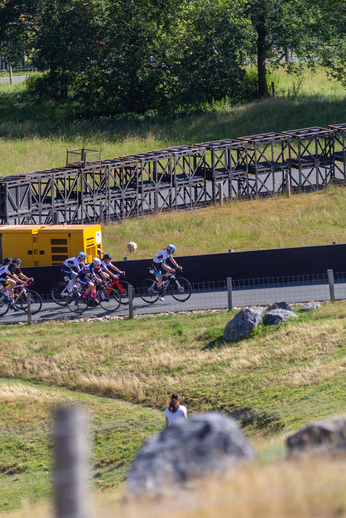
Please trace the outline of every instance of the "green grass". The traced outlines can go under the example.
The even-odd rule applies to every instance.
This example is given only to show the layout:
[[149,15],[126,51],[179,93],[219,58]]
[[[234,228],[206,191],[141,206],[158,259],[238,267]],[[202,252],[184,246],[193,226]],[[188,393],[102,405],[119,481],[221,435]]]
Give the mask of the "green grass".
[[345,187],[330,185],[327,189],[315,193],[291,196],[289,199],[282,196],[245,202],[230,202],[221,207],[210,207],[192,211],[163,214],[146,218],[128,220],[120,224],[103,226],[103,248],[107,253],[111,253],[115,261],[129,255],[125,245],[133,240],[138,246],[134,259],[150,259],[171,241],[177,248],[176,256],[183,256],[213,253],[227,253],[229,248],[238,251],[332,244],[333,240],[340,243],[346,242],[346,222]]
[[231,138],[268,131],[279,131],[317,125],[324,126],[346,120],[346,93],[340,84],[328,80],[325,73],[320,70],[316,73],[306,72],[302,78],[302,82],[294,76],[288,75],[283,70],[274,72],[274,77],[277,88],[277,98],[260,103],[256,102],[245,105],[235,106],[225,103],[219,103],[207,112],[183,117],[159,118],[150,116],[113,118],[101,117],[96,120],[78,120],[74,115],[78,106],[73,102],[43,102],[30,99],[24,94],[25,84],[0,85],[0,139],[1,175],[15,174],[64,165],[67,148],[72,149],[85,145],[90,148],[98,149],[102,148],[102,157],[109,158],[181,144],[191,144],[226,138]]
[[52,420],[54,409],[58,404],[81,404],[89,416],[92,446],[91,451],[91,471],[94,487],[99,490],[118,487],[124,479],[130,464],[144,440],[153,433],[162,429],[164,422],[161,414],[152,410],[104,398],[90,396],[62,389],[58,389],[24,383],[11,382],[1,379],[0,384],[0,511],[10,511],[24,505],[32,505],[45,498],[51,497],[53,468]]
[[83,323],[53,323],[30,326],[0,326],[0,378],[0,510],[8,510],[31,505],[50,497],[52,461],[51,425],[52,411],[57,404],[80,402],[90,415],[93,440],[92,462],[94,482],[93,487],[101,490],[119,487],[134,456],[146,437],[163,427],[162,413],[172,392],[179,389],[190,412],[217,410],[236,418],[251,441],[259,449],[261,462],[266,463],[284,457],[283,436],[312,420],[343,413],[344,403],[346,359],[346,303],[324,304],[321,310],[308,314],[300,314],[300,318],[277,327],[260,326],[250,338],[226,343],[222,337],[224,327],[234,314],[223,311],[205,314],[167,315],[118,321]]

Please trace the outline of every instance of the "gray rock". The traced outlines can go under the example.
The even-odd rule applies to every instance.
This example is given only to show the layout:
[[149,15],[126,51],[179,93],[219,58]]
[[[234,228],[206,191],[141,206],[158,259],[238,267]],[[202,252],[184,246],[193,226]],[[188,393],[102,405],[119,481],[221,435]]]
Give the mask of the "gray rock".
[[284,301],[278,301],[268,306],[268,311],[270,311],[276,309],[282,309],[291,311],[293,310],[293,306],[290,304]]
[[321,308],[321,304],[317,303],[311,303],[303,306],[300,310],[300,311],[307,312],[313,310],[319,309]]
[[197,414],[187,419],[182,419],[147,440],[139,452],[132,465],[127,479],[126,496],[138,496],[153,497],[170,493],[178,488],[188,487],[198,478],[227,472],[228,469],[242,462],[247,462],[253,460],[255,456],[253,448],[247,441],[234,420],[217,413],[206,413],[204,414]]
[[346,418],[336,418],[327,420],[313,422],[303,428],[286,439],[289,455],[292,456],[304,452],[327,452],[346,450]]
[[290,318],[299,318],[298,315],[291,311],[280,309],[274,309],[265,314],[263,318],[263,323],[266,325],[278,325],[283,322],[286,321]]
[[256,308],[252,309],[248,308],[245,308],[235,315],[233,319],[227,323],[224,331],[223,338],[226,340],[235,340],[240,337],[248,336],[262,321],[262,313],[265,311],[264,308]]

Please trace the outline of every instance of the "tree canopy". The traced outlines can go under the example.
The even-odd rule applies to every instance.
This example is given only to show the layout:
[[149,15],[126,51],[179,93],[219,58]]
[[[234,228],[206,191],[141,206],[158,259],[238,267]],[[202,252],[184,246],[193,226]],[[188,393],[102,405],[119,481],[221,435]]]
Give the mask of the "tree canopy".
[[339,0],[225,0],[0,0],[0,51],[10,63],[15,61],[23,50],[36,68],[44,74],[31,82],[31,88],[41,95],[54,98],[66,97],[68,92],[82,100],[91,111],[111,113],[133,112],[142,113],[148,110],[169,111],[229,97],[238,100],[250,98],[255,91],[246,74],[246,65],[251,62],[257,63],[259,96],[264,98],[268,95],[266,67],[270,63],[280,63],[289,49],[295,53],[300,61],[313,66],[319,63],[328,68],[335,77],[345,81],[346,40],[345,36],[346,6]]

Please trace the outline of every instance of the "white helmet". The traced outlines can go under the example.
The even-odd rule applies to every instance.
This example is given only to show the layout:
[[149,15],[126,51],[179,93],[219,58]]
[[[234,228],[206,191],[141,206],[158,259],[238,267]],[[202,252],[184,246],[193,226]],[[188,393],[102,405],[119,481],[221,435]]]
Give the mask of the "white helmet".
[[101,260],[98,258],[93,258],[92,263],[93,266],[96,267],[100,267],[101,265]]

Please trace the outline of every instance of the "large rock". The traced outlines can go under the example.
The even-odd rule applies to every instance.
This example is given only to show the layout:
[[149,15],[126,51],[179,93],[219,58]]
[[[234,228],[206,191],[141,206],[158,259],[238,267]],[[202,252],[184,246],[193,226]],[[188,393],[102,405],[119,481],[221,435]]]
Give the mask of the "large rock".
[[301,307],[300,311],[307,312],[313,310],[319,309],[321,308],[321,304],[312,302],[314,303],[306,304]]
[[136,496],[153,497],[170,493],[182,487],[190,485],[193,480],[202,477],[226,472],[228,468],[233,467],[239,463],[254,459],[254,451],[238,427],[234,420],[217,413],[208,413],[204,414],[197,414],[187,419],[181,419],[157,434],[148,439],[139,452],[133,463],[127,479],[126,496]]
[[227,323],[224,331],[223,338],[226,340],[235,340],[241,337],[248,336],[262,321],[262,313],[265,311],[264,308],[256,308],[252,309],[248,308],[245,308],[235,315],[233,319]]
[[337,418],[335,419],[325,420],[313,422],[303,428],[286,439],[288,450],[290,456],[303,452],[311,452],[338,451],[342,450],[346,451],[346,418]]
[[283,322],[286,321],[291,318],[299,318],[298,315],[291,311],[280,309],[274,309],[265,314],[263,318],[263,323],[266,325],[278,325]]
[[293,310],[293,306],[290,304],[284,301],[278,301],[268,306],[268,311],[270,311],[276,309],[282,309],[291,311]]

